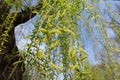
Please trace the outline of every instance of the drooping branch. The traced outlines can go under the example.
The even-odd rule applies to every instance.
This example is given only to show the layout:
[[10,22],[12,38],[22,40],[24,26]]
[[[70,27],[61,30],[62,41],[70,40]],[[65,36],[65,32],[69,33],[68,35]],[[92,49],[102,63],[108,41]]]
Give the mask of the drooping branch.
[[[0,54],[0,79],[3,80],[22,80],[22,68],[21,64],[22,66],[21,62],[20,64],[12,65],[16,62],[22,60],[22,56],[19,53],[16,45],[15,36],[14,30],[16,26],[27,21],[31,18],[35,16],[37,14],[31,12],[39,7],[37,6],[41,6],[42,5],[38,5],[33,7],[27,8],[23,11],[15,13],[11,13],[12,16],[13,14],[14,19],[12,18],[14,20],[13,22],[8,19],[7,18],[9,17],[11,6],[10,6],[6,3],[4,1],[0,1],[0,51],[1,49]],[[8,22],[12,22],[12,27],[9,26],[11,23]],[[4,21],[9,20],[7,23]],[[7,35],[2,35],[5,34]]]

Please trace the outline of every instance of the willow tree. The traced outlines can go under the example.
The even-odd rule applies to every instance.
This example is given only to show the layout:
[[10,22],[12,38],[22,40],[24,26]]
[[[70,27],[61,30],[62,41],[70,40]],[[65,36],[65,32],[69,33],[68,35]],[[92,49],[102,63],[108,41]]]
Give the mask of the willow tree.
[[[81,37],[81,32],[82,28],[85,28],[88,32],[88,33],[98,44],[98,39],[96,39],[95,34],[91,34],[95,31],[93,30],[98,30],[101,35],[101,37],[104,37],[104,43],[107,44],[106,25],[104,24],[105,20],[102,17],[100,13],[98,8],[95,5],[100,2],[98,1],[100,0],[94,1],[96,0],[42,0],[38,1],[38,5],[32,7],[32,6],[22,9],[23,7],[22,0],[16,1],[18,0],[11,0],[13,1],[7,0],[1,0],[0,3],[0,48],[1,52],[0,57],[0,79],[5,80],[21,80],[22,78],[22,62],[25,60],[27,61],[27,65],[34,69],[34,73],[30,72],[29,74],[35,75],[34,76],[35,80],[52,79],[56,79],[57,80],[60,76],[58,75],[62,74],[64,80],[74,80],[72,79],[79,80],[88,80],[86,79],[93,80],[94,78],[91,74],[88,63],[87,59],[88,55],[84,48]],[[25,59],[23,60],[22,61],[22,57],[19,53],[15,43],[15,37],[14,30],[17,25],[25,22],[34,16],[35,16],[35,14],[39,15],[38,19],[36,21],[35,25],[35,29],[33,30],[33,34],[29,36],[25,36],[25,37],[30,39],[32,43],[28,44],[27,54],[25,54]],[[11,7],[15,7],[14,6],[16,7],[16,11],[11,11]],[[44,49],[40,47],[43,47],[44,44]],[[78,23],[81,22],[81,24]]]
[[105,44],[107,44],[106,25],[105,23],[104,25],[104,20],[101,15],[98,8],[95,5],[99,2],[92,0],[91,1],[85,0],[59,0],[50,1],[52,0],[45,0],[47,1],[43,1],[43,5],[40,10],[34,10],[34,13],[38,13],[39,17],[36,22],[35,27],[34,31],[33,29],[33,34],[29,36],[25,36],[31,40],[31,42],[32,43],[28,44],[28,48],[27,52],[28,52],[26,60],[29,66],[33,69],[33,73],[29,74],[34,77],[32,78],[38,80],[48,79],[57,80],[61,77],[61,79],[68,80],[88,80],[86,79],[92,80],[94,79],[93,75],[91,75],[89,64],[87,60],[88,55],[84,48],[83,42],[80,38],[82,33],[82,28],[86,29],[88,32],[89,36],[90,36],[95,40],[97,45],[99,40],[96,37],[96,33],[95,35],[94,30],[98,30],[102,37],[106,38],[103,40]]

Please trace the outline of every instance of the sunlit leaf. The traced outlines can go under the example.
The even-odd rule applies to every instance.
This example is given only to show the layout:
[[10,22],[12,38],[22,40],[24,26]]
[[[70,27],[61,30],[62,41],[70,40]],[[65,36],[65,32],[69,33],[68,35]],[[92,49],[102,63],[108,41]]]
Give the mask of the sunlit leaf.
[[76,54],[76,51],[75,46],[74,46],[70,47],[70,49],[68,51],[68,58],[71,59],[75,58]]
[[80,52],[84,54],[88,54],[87,53],[83,48],[79,48]]
[[37,44],[39,41],[39,39],[36,39],[34,42],[34,44]]
[[70,33],[71,35],[72,33],[73,38],[75,38],[75,34],[72,30],[64,28],[63,30],[66,32]]
[[55,33],[62,34],[60,30],[56,29],[51,30],[49,32],[50,34]]
[[87,56],[83,56],[85,57],[81,57],[80,60],[82,61],[86,59],[87,58],[89,57]]
[[24,36],[24,38],[30,39],[32,37],[28,35],[29,36]]
[[56,65],[52,62],[50,62],[50,64],[53,68],[57,69],[61,69],[62,67],[63,66],[58,66]]
[[60,40],[58,40],[56,41],[50,45],[51,50],[52,49],[59,45],[60,44]]
[[40,28],[39,31],[43,32],[47,32],[47,30],[43,28]]
[[44,54],[40,49],[37,53],[37,57],[41,58],[45,58],[49,56],[49,54]]
[[39,12],[38,11],[34,11],[31,13],[39,14]]
[[78,68],[78,64],[77,64],[73,66],[72,69],[72,70],[76,70],[74,69]]

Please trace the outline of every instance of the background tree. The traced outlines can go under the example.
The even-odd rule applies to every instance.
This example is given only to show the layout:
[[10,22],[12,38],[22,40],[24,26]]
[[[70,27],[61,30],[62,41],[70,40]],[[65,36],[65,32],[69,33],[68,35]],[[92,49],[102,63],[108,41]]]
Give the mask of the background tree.
[[[119,19],[119,14],[120,13],[116,12],[120,10],[112,10],[110,7],[109,10],[106,10],[108,16],[111,18],[111,22],[108,22],[108,26],[110,26],[109,28],[113,30],[114,31],[116,36],[108,38],[107,37],[108,41],[107,39],[107,44],[103,44],[103,43],[101,40],[100,43],[101,45],[102,43],[103,47],[99,49],[96,53],[97,57],[96,55],[97,60],[98,58],[99,64],[94,65],[92,69],[94,70],[92,71],[96,73],[93,73],[94,77],[96,77],[96,79],[100,79],[104,80],[108,79],[111,80],[115,80],[120,78],[119,71],[119,66],[120,68],[119,61],[120,57],[119,56],[120,52],[119,49],[120,51],[119,42],[119,22],[117,21],[119,21],[118,17]],[[99,72],[99,75],[94,75],[97,74],[98,74]],[[99,77],[100,76],[102,77]]]

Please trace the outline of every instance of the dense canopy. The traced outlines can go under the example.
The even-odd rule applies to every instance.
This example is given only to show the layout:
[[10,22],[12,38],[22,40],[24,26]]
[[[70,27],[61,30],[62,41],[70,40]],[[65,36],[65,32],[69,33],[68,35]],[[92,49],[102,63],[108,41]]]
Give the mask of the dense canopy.
[[[118,20],[113,16],[109,13],[112,9],[110,3],[104,1],[94,0],[36,0],[36,2],[33,0],[0,0],[0,79],[3,80],[99,80],[97,79],[104,80],[115,80],[120,78],[119,67],[119,55],[120,51],[118,43],[120,42],[119,33],[120,33]],[[32,34],[23,37],[30,40],[30,43],[27,44],[27,51],[19,51],[16,44],[15,33],[15,27],[20,24],[24,23],[35,16],[35,15],[39,15],[38,16],[34,24],[34,29],[32,30]],[[91,65],[88,58],[90,54],[86,49],[85,44],[85,40],[94,48],[93,52],[98,62],[97,64]],[[103,13],[100,8],[100,3],[104,3],[108,11],[111,21],[110,22],[105,19]],[[117,37],[116,39],[110,39],[107,33],[108,24],[115,33]],[[118,14],[118,12],[112,12],[113,15]],[[90,43],[89,40],[95,43],[93,44]],[[119,11],[119,5],[118,8]]]

